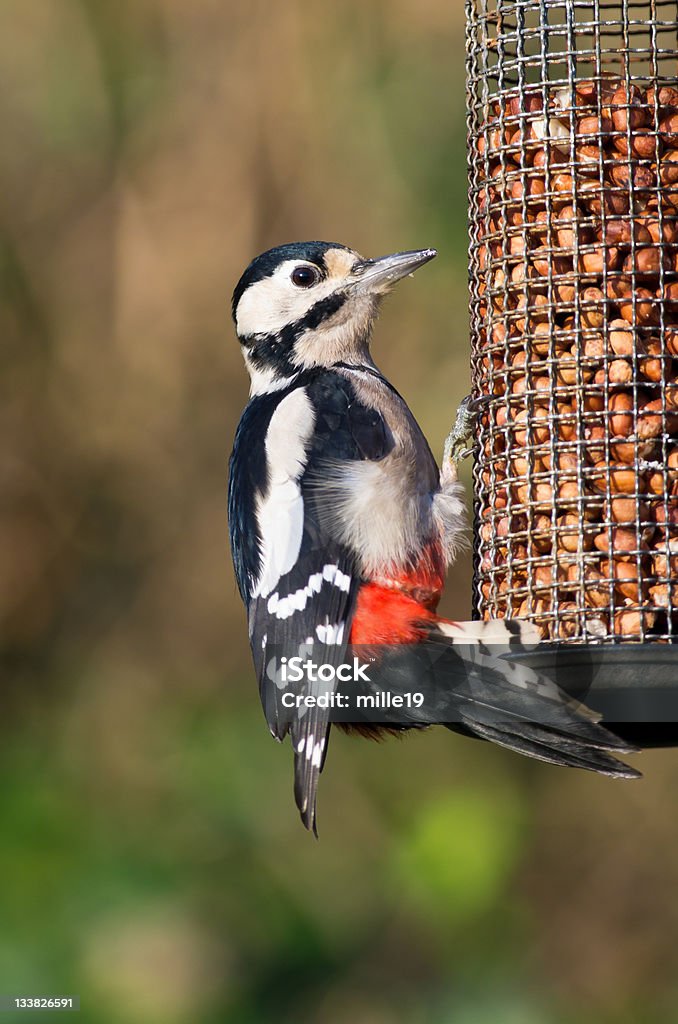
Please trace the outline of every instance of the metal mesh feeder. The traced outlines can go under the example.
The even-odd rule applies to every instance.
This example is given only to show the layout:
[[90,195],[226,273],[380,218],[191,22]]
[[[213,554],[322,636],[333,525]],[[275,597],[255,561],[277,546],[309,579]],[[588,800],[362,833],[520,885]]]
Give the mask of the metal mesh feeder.
[[518,616],[536,621],[544,640],[570,643],[616,641],[668,642],[678,638],[678,17],[675,0],[589,2],[566,0],[531,2],[469,0],[467,7],[469,143],[470,292],[473,388],[492,398],[481,418],[475,476],[476,509],[474,611],[481,618]]

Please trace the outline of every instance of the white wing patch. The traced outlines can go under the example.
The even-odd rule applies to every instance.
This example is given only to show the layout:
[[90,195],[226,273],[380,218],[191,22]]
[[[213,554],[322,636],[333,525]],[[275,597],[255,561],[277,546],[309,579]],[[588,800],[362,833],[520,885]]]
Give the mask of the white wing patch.
[[318,639],[323,643],[327,645],[340,645],[343,641],[345,622],[342,621],[335,625],[327,623],[323,625],[322,624],[316,625],[316,634]]
[[267,495],[258,501],[256,510],[262,541],[262,571],[253,591],[253,597],[267,597],[274,589],[280,578],[292,569],[299,555],[304,525],[304,508],[299,482],[306,465],[306,447],[315,426],[315,414],[305,389],[299,388],[282,400],[271,417],[265,441],[266,458],[269,469],[269,483]]
[[323,579],[328,582],[333,584],[342,591],[348,592],[350,587],[351,579],[348,575],[342,573],[338,566],[329,564],[324,566],[323,571]]
[[285,620],[297,611],[303,611],[309,599],[315,594],[319,593],[324,582],[332,584],[342,591],[348,593],[351,582],[350,576],[342,573],[338,566],[333,564],[326,564],[322,570],[310,576],[305,587],[299,589],[281,599],[277,590],[268,598],[267,610],[270,615],[275,614],[278,619]]

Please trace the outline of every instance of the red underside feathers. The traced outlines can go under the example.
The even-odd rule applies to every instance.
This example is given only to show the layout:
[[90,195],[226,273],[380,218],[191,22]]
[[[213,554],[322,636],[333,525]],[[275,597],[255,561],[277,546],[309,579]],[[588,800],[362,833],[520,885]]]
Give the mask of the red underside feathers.
[[426,636],[426,624],[438,621],[435,611],[441,595],[444,579],[444,563],[439,545],[433,545],[426,549],[414,567],[388,578],[363,585],[358,592],[356,608],[350,635],[350,642],[356,645],[410,643],[418,642]]

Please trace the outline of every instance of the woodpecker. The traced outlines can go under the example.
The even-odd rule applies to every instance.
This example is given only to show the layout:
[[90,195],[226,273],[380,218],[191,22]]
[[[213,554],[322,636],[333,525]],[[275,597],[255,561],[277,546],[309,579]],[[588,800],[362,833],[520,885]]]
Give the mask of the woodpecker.
[[[348,644],[442,651],[457,643],[532,646],[539,638],[528,621],[454,623],[436,615],[447,568],[464,542],[466,527],[464,497],[455,466],[474,410],[467,403],[447,441],[441,471],[407,403],[376,366],[370,351],[371,330],[382,298],[396,283],[435,257],[435,249],[405,251],[370,260],[342,244],[314,241],[281,245],[253,259],[240,278],[232,299],[233,318],[251,383],[250,398],[238,425],[230,462],[228,507],[231,548],[239,590],[247,612],[249,636],[263,706],[272,735],[280,741],[290,733],[295,757],[295,797],[304,825],[316,832],[316,795],[330,731],[329,709],[284,709],[279,699],[279,685],[266,670],[270,652],[291,644],[311,646],[318,662],[338,663]],[[610,753],[633,749],[598,724],[598,717],[539,674],[508,665],[498,673],[495,662],[483,675],[482,690],[469,693],[444,656],[439,662],[449,700],[440,721],[452,729],[495,742],[541,760],[621,777],[639,776]]]

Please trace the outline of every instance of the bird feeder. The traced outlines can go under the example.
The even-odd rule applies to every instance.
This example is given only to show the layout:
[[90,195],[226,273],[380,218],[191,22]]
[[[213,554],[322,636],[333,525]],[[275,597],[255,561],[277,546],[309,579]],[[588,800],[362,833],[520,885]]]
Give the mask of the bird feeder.
[[475,467],[474,614],[482,619],[518,617],[533,620],[546,644],[667,643],[678,639],[678,13],[673,0],[467,0],[467,66],[469,157],[470,289],[473,391],[490,397],[479,423],[479,449]]

